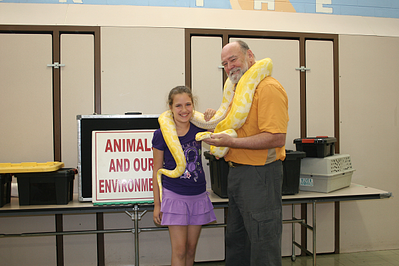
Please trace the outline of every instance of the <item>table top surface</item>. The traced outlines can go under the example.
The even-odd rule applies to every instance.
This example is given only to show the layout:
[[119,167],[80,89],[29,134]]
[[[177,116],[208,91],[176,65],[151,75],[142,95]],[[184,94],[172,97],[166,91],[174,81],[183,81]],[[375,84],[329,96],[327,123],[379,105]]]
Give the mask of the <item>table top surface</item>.
[[[141,210],[150,210],[153,208],[153,204],[140,204],[134,203],[114,205],[95,205],[91,202],[79,202],[77,194],[74,194],[74,200],[65,205],[26,205],[20,206],[19,201],[17,197],[11,197],[11,202],[0,208],[0,216],[24,215],[47,214],[81,213],[115,212],[128,211],[132,211],[136,206]],[[378,189],[352,183],[349,187],[328,193],[301,191],[297,194],[293,195],[286,195],[282,197],[283,204],[293,204],[317,202],[326,202],[343,201],[356,200],[377,199],[388,198],[392,196],[392,193]],[[209,190],[209,197],[216,208],[221,208],[228,207],[228,199],[219,197],[211,190]]]
[[388,198],[392,196],[393,193],[386,191],[353,183],[348,187],[344,188],[331,192],[327,193],[315,192],[302,191],[295,195],[289,195],[283,196],[283,203],[288,203],[288,202],[297,200],[307,202],[313,201],[320,202],[322,201],[327,202],[337,201],[358,200],[369,199]]

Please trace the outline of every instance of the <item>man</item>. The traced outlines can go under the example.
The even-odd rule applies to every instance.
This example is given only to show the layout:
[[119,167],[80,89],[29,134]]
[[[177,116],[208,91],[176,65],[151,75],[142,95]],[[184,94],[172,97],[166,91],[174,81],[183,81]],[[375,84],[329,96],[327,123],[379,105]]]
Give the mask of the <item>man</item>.
[[[243,126],[237,130],[237,139],[224,134],[203,140],[210,145],[229,147],[229,151],[225,158],[230,166],[228,180],[229,211],[227,220],[226,243],[226,266],[243,266],[247,265],[256,266],[281,266],[282,205],[282,179],[283,173],[282,162],[285,158],[285,143],[288,120],[288,100],[285,90],[277,80],[269,76],[259,83],[254,95],[251,109]],[[231,81],[236,84],[247,70],[255,64],[255,56],[244,41],[231,42],[223,47],[221,55],[222,64]]]

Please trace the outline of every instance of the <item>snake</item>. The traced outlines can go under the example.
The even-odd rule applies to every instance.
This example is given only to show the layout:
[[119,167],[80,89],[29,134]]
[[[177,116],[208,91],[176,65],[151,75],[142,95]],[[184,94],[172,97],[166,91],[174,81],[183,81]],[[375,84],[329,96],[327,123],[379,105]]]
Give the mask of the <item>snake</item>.
[[[273,68],[273,62],[269,57],[256,62],[253,66],[248,69],[240,79],[236,86],[231,82],[229,78],[225,82],[222,102],[215,114],[209,121],[205,121],[204,116],[201,112],[194,111],[190,121],[199,128],[213,130],[213,132],[201,132],[196,134],[196,140],[200,141],[217,134],[227,134],[233,137],[237,137],[236,130],[240,128],[245,122],[251,107],[253,98],[256,88],[261,81],[268,76],[270,76]],[[167,110],[160,115],[158,119],[159,125],[166,144],[170,151],[176,163],[175,169],[171,170],[160,168],[157,172],[157,181],[159,188],[161,202],[162,200],[162,174],[172,178],[178,178],[183,174],[186,168],[186,159],[176,131],[176,128],[171,110]],[[210,151],[215,157],[222,158],[228,153],[228,147],[222,147],[210,146]],[[231,102],[232,102],[231,109],[227,112]]]

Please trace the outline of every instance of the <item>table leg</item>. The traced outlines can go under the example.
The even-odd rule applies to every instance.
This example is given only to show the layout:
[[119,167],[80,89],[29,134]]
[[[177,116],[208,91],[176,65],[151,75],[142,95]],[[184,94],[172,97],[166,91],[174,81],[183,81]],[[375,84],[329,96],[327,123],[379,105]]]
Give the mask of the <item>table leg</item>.
[[334,224],[335,228],[334,233],[335,239],[334,244],[335,242],[335,248],[334,252],[335,254],[339,254],[340,252],[340,203],[341,202],[338,201],[334,202],[335,220]]
[[138,213],[138,205],[135,205],[134,208],[134,222],[135,246],[135,266],[139,266],[139,228],[138,224],[139,220]]
[[[292,223],[292,253],[291,260],[294,261],[296,260],[295,247],[295,223]],[[296,205],[292,204],[292,219],[295,219],[296,215],[295,217],[295,206]]]
[[226,239],[227,227],[228,207],[223,208],[224,210],[224,222],[226,225],[224,228],[224,241],[225,239],[224,244],[224,262],[226,259],[226,249],[227,251]]
[[[301,228],[301,246],[306,248],[307,246],[307,228],[303,226]],[[307,224],[307,203],[301,203],[301,219],[304,219],[304,223]],[[307,255],[305,251],[302,248],[301,254],[302,256],[306,256]]]
[[316,203],[314,200],[312,203],[312,213],[313,223],[312,228],[313,226],[313,266],[316,266],[316,233]]
[[[56,252],[57,266],[62,266],[64,265],[64,261],[63,242],[63,235],[56,235]],[[55,220],[56,228],[56,232],[63,232],[63,215],[61,214],[55,214]]]
[[134,205],[133,210],[133,214],[132,214],[127,211],[124,212],[128,215],[129,215],[134,222],[134,226],[133,230],[132,230],[135,236],[135,264],[133,265],[138,266],[139,264],[139,235],[140,231],[139,226],[139,220],[146,214],[147,210],[144,210],[139,216],[139,209],[138,205]]
[[[98,233],[96,234],[97,238],[97,265],[100,266],[104,266],[105,264],[105,257],[104,238],[104,233]],[[96,229],[99,230],[104,230],[104,218],[103,213],[96,213]]]

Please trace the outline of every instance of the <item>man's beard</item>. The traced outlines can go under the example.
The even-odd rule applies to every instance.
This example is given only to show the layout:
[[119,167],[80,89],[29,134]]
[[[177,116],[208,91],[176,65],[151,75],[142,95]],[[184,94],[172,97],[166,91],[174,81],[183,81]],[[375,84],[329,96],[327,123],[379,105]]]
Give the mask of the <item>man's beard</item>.
[[235,68],[231,70],[228,76],[230,80],[233,84],[237,84],[240,79],[247,70],[249,69],[247,60],[245,60],[244,65],[245,65],[244,68],[238,67]]

